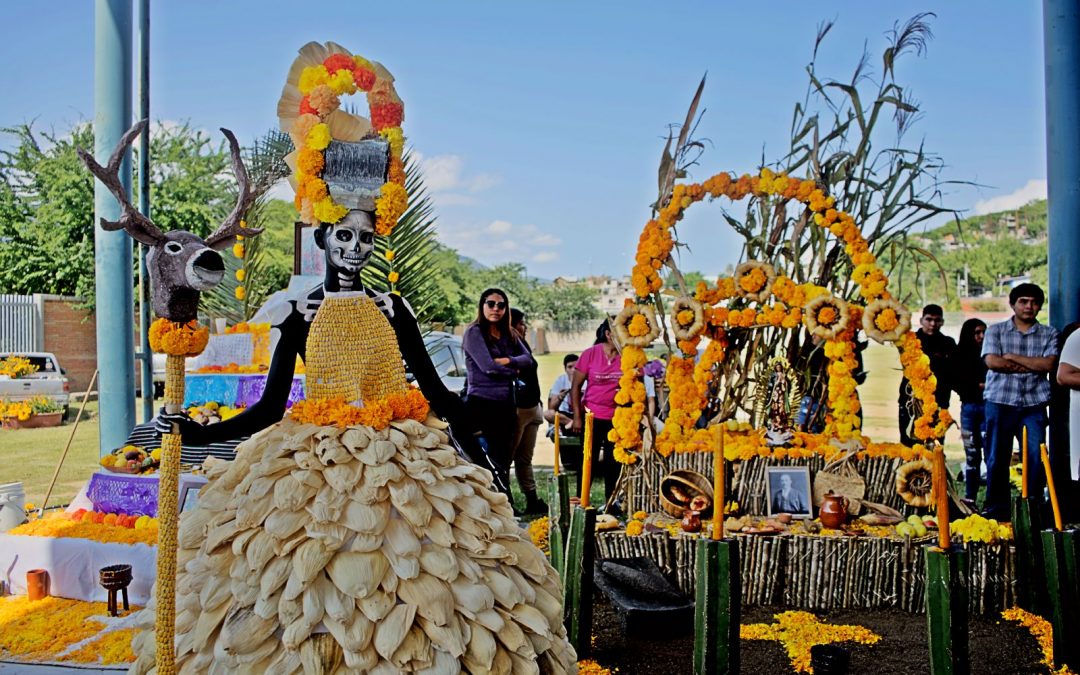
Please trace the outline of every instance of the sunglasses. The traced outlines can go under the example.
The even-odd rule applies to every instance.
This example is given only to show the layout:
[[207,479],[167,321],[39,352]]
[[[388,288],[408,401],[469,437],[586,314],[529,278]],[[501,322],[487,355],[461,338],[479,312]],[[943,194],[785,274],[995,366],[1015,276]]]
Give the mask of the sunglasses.
[[484,303],[487,308],[492,309],[496,309],[503,310],[507,307],[507,302],[501,301],[488,300]]

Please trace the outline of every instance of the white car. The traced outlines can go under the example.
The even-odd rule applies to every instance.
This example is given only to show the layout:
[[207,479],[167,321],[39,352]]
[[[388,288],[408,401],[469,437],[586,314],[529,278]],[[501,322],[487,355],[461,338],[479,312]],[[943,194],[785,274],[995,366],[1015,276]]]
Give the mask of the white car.
[[[467,371],[461,338],[450,333],[439,331],[431,331],[424,336],[425,346],[439,376],[446,387],[452,392],[460,395],[465,388]],[[410,372],[409,379],[413,379]]]
[[37,366],[37,371],[32,374],[14,379],[7,376],[0,376],[0,399],[11,401],[25,400],[37,396],[45,396],[51,399],[62,408],[66,418],[70,400],[70,383],[54,354],[42,352],[0,352],[0,360],[13,356],[20,356],[28,359],[32,365]]

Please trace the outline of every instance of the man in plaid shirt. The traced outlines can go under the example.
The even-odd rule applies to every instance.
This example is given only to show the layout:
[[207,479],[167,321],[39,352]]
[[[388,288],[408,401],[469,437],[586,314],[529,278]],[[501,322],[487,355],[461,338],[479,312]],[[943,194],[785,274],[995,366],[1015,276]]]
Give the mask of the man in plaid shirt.
[[987,487],[983,515],[1002,521],[1011,520],[1009,470],[1014,439],[1021,437],[1021,428],[1026,426],[1028,433],[1028,475],[1029,494],[1042,498],[1044,477],[1040,461],[1039,447],[1044,441],[1047,421],[1046,408],[1050,398],[1049,374],[1058,353],[1058,332],[1052,327],[1039,323],[1036,318],[1045,300],[1044,291],[1036,284],[1024,283],[1013,288],[1009,296],[1009,302],[1014,314],[1012,318],[989,327],[984,338],[982,356],[989,369],[984,390],[986,422],[987,472]]

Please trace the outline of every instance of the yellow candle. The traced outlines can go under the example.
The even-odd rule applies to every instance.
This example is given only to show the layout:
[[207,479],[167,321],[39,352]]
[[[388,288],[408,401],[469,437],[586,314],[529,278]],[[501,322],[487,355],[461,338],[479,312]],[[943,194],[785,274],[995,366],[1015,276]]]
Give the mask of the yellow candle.
[[947,474],[943,446],[938,446],[934,453],[932,480],[933,489],[936,500],[936,511],[939,539],[939,547],[943,550],[949,550],[951,542],[949,519],[949,501],[947,487]]
[[724,446],[724,435],[723,424],[719,424],[713,429],[716,437],[716,446],[714,450],[714,496],[713,511],[712,540],[720,540],[723,536],[723,514],[726,502],[725,491]]
[[556,412],[554,418],[554,475],[558,477],[560,468],[560,417],[558,412]]
[[1055,529],[1059,532],[1063,530],[1063,521],[1061,513],[1055,484],[1053,478],[1050,460],[1047,449],[1045,444],[1041,444],[1040,449],[1041,457],[1049,490],[1055,523]]
[[583,457],[581,477],[581,487],[582,491],[580,501],[581,508],[589,508],[589,496],[591,487],[592,469],[593,412],[587,412],[586,414],[583,445]]
[[1029,495],[1028,480],[1029,475],[1028,442],[1028,431],[1026,425],[1022,429],[1022,446],[1021,450],[1022,454],[1022,497],[1026,499]]

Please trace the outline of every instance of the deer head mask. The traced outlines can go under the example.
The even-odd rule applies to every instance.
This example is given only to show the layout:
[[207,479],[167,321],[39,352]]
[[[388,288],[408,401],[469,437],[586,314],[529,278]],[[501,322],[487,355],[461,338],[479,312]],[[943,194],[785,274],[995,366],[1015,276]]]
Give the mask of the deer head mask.
[[152,307],[158,316],[172,321],[184,323],[196,319],[200,293],[214,287],[222,279],[225,270],[224,263],[218,251],[231,246],[238,235],[249,237],[259,234],[262,230],[242,227],[242,219],[254,200],[235,136],[228,129],[221,129],[228,141],[239,194],[236,206],[219,228],[205,239],[186,231],[163,232],[131,204],[119,178],[119,168],[126,151],[147,125],[148,120],[141,120],[125,133],[104,168],[89,154],[80,148],[79,155],[88,168],[110,191],[122,207],[122,214],[117,222],[101,219],[101,228],[111,231],[123,229],[135,240],[151,247],[147,259],[152,287]]

